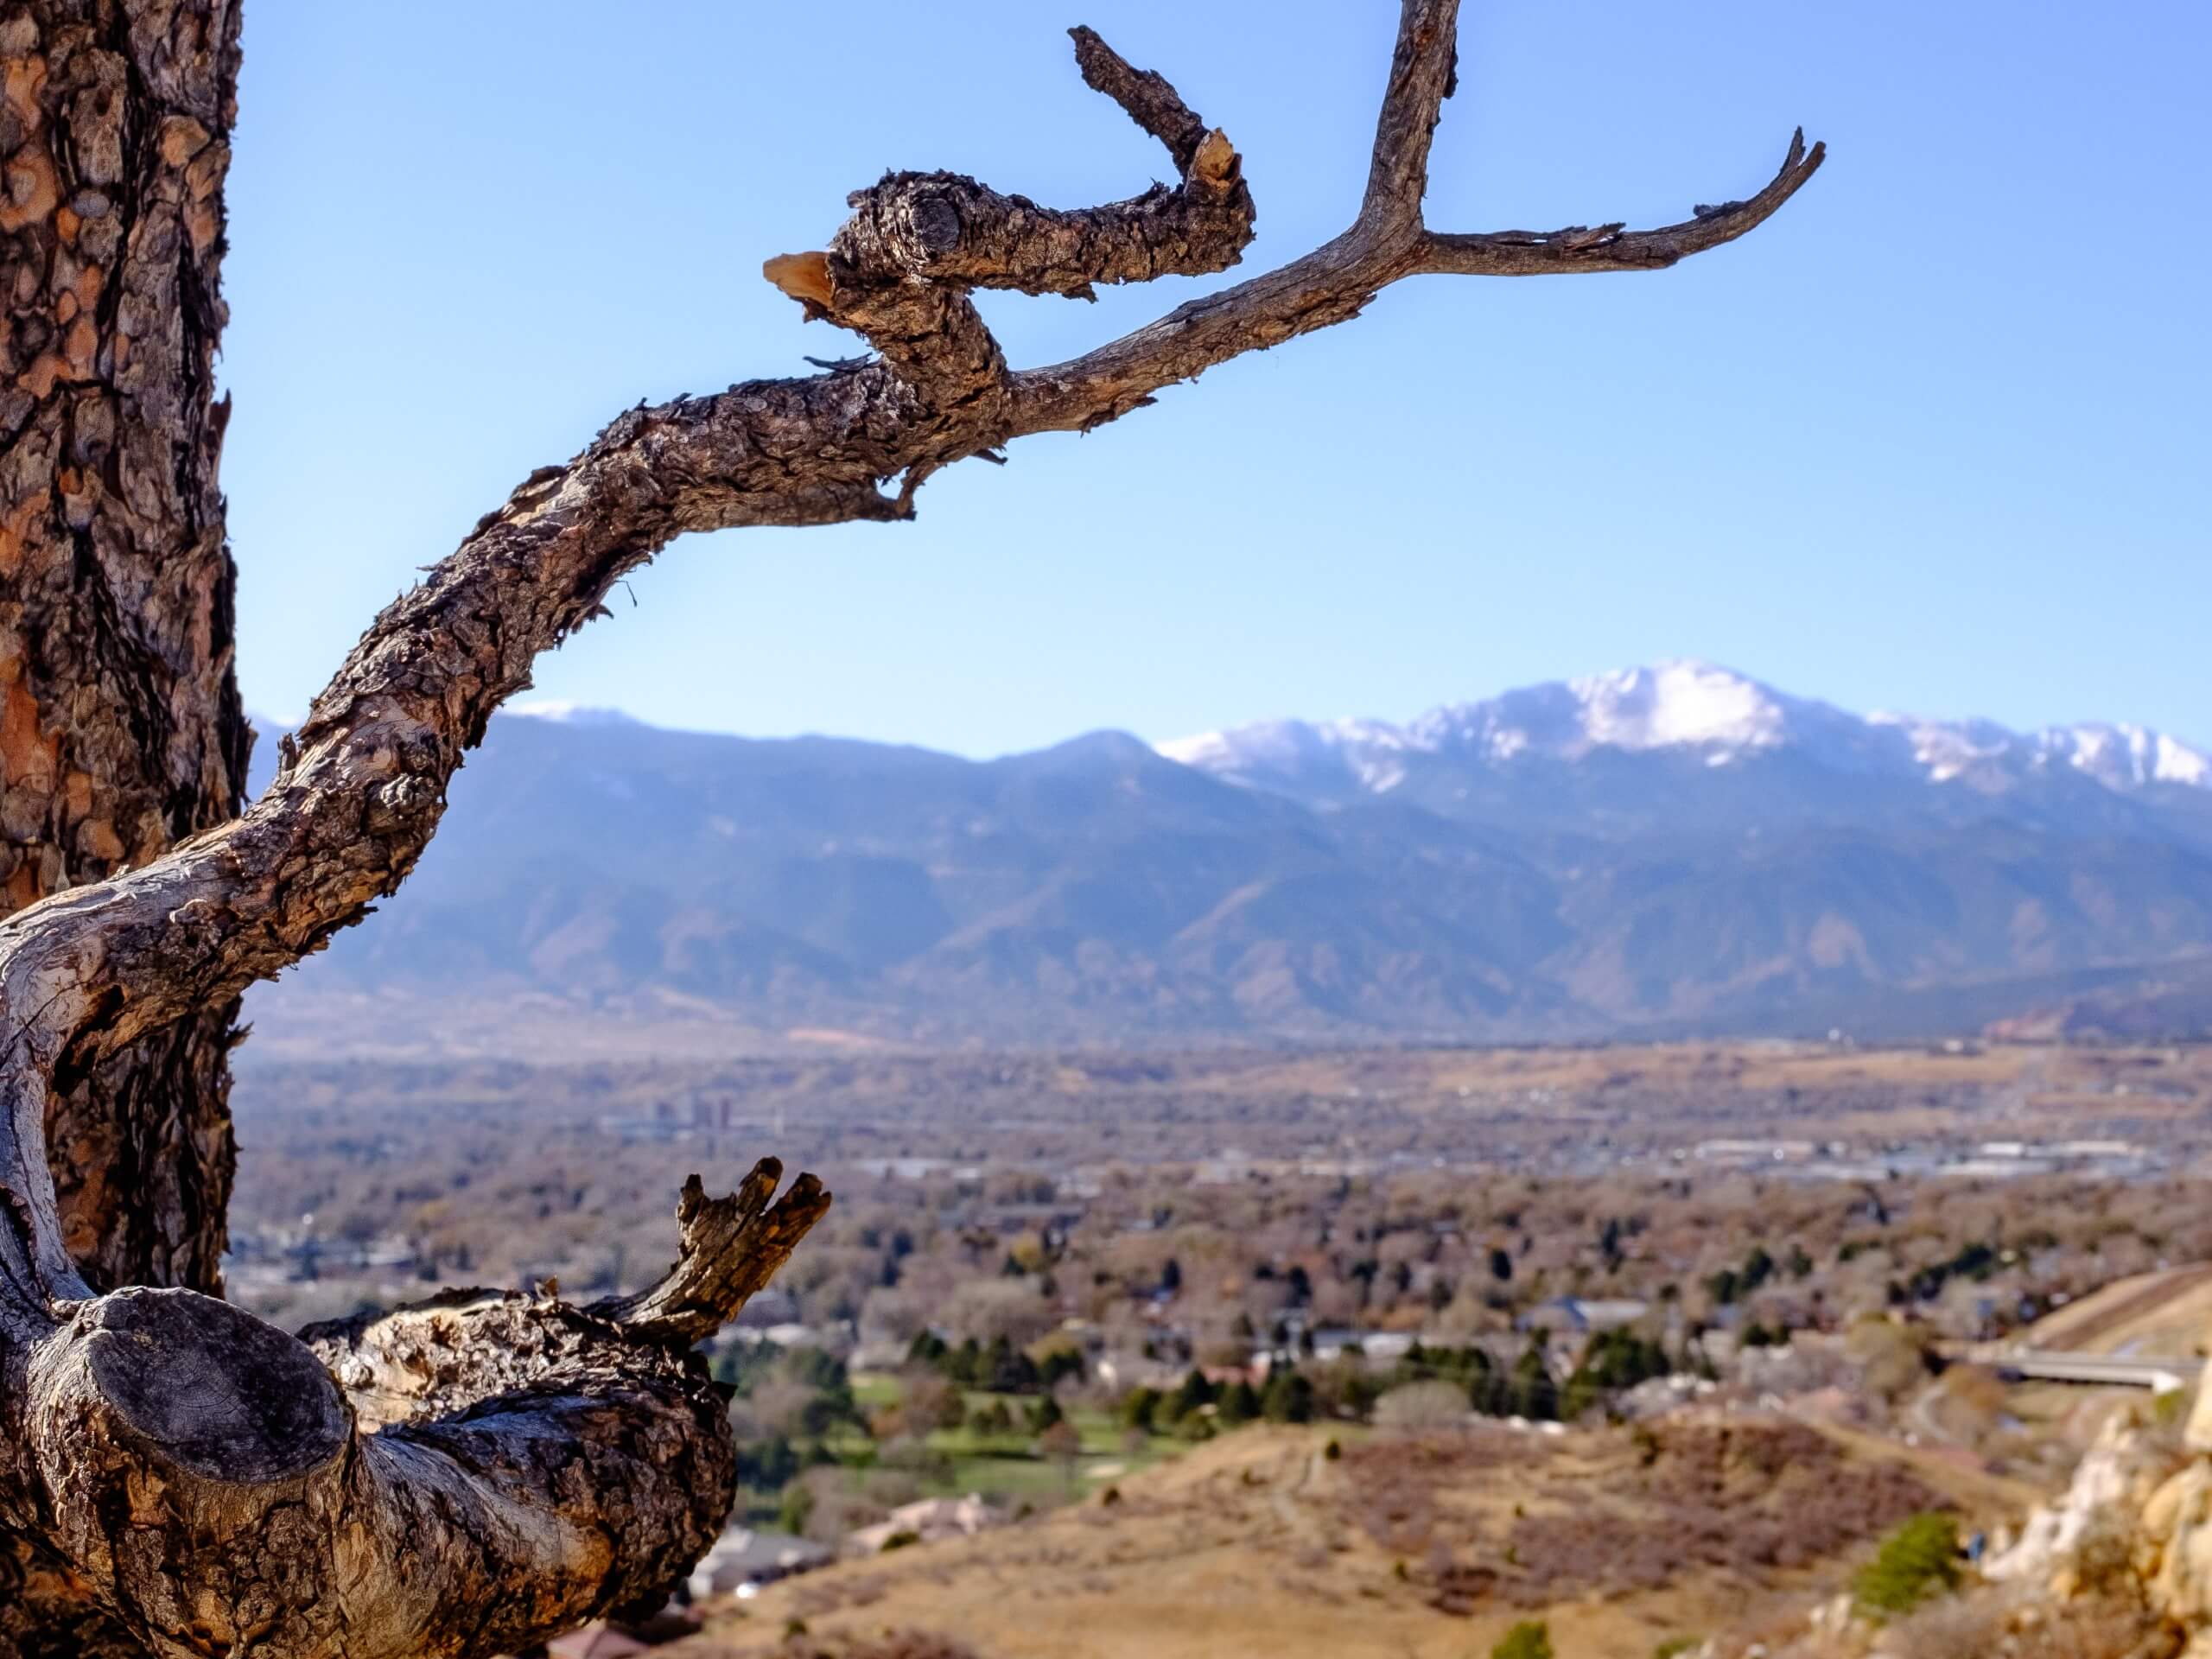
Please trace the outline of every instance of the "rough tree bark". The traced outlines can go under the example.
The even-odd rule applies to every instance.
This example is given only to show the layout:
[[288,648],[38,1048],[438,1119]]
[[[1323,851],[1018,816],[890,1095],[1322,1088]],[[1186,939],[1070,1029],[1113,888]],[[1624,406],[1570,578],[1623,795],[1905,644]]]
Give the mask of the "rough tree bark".
[[[215,403],[212,359],[221,327],[222,197],[238,59],[237,10],[217,1],[31,0],[0,12],[0,265],[8,315],[0,357],[0,904],[8,909],[152,860],[181,838],[232,817],[241,804],[249,737],[232,676],[232,580],[216,473],[226,406]],[[142,1282],[218,1292],[233,1155],[226,1099],[236,1001],[218,1001],[56,1082],[45,1128],[63,1239],[89,1282],[101,1288]],[[34,1557],[22,1540],[0,1536],[0,1650],[89,1652],[132,1648],[68,1574]]]
[[[621,414],[573,461],[539,470],[372,624],[285,747],[275,784],[241,818],[225,817],[242,759],[227,677],[228,598],[204,378],[236,17],[227,0],[48,0],[7,22],[10,230],[46,238],[18,259],[16,339],[39,341],[7,466],[31,467],[22,527],[71,549],[69,594],[130,588],[130,610],[176,620],[181,645],[143,622],[122,629],[146,664],[126,680],[67,658],[73,707],[162,707],[129,782],[49,719],[30,729],[59,807],[41,807],[40,851],[69,836],[54,880],[94,877],[0,924],[0,1529],[32,1542],[37,1572],[87,1599],[100,1636],[168,1655],[462,1656],[505,1649],[666,1588],[727,1514],[734,1465],[720,1399],[690,1348],[760,1287],[829,1203],[817,1184],[765,1162],[731,1198],[683,1193],[683,1259],[655,1290],[585,1310],[545,1297],[462,1291],[375,1319],[287,1337],[215,1300],[201,1224],[155,1226],[162,1243],[107,1243],[94,1188],[135,1205],[134,1123],[123,1093],[78,1092],[184,1032],[221,1033],[240,991],[311,952],[404,880],[438,823],[451,774],[542,652],[598,613],[612,584],[687,531],[907,518],[927,475],[1033,432],[1093,429],[1217,363],[1355,316],[1382,287],[1407,276],[1655,270],[1744,234],[1778,208],[1821,162],[1798,138],[1764,189],[1655,232],[1433,232],[1421,216],[1431,137],[1454,80],[1457,0],[1404,0],[1362,207],[1343,235],[1283,268],[1212,294],[1068,364],[1013,370],[969,296],[978,287],[1082,297],[1096,283],[1226,270],[1250,242],[1254,210],[1240,156],[1158,75],[1133,69],[1088,29],[1073,30],[1080,72],[1166,148],[1178,180],[1107,207],[1056,211],[951,174],[893,173],[850,198],[852,216],[827,249],[769,260],[765,274],[810,313],[861,334],[874,355]],[[106,273],[73,302],[92,207],[73,135],[105,114],[93,71],[55,94],[61,35],[74,28],[137,116],[124,122],[139,232],[169,236],[174,284],[138,292]],[[121,371],[154,349],[200,355],[197,426],[169,403],[132,409]],[[210,1142],[196,1192],[219,1193],[228,1151]],[[147,454],[171,455],[178,495],[141,475]],[[49,685],[26,651],[23,683]]]

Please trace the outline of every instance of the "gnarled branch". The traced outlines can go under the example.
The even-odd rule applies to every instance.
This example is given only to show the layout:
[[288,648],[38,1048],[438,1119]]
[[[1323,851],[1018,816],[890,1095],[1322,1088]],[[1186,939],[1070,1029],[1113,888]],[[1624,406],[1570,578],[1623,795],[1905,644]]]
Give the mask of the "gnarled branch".
[[635,1333],[683,1344],[702,1340],[728,1323],[786,1261],[798,1243],[828,1209],[830,1195],[811,1175],[801,1175],[779,1201],[771,1204],[782,1173],[779,1161],[763,1158],[735,1194],[709,1200],[696,1174],[683,1189],[677,1211],[682,1238],[679,1262],[660,1284],[642,1294],[598,1304],[591,1311]]
[[224,1303],[186,1291],[130,1289],[51,1311],[42,1332],[16,1299],[8,1328],[0,1402],[10,1452],[0,1452],[0,1515],[28,1503],[51,1519],[43,1536],[156,1651],[182,1655],[243,1648],[285,1655],[433,1654],[511,1649],[603,1611],[663,1596],[721,1529],[735,1496],[735,1463],[721,1392],[688,1344],[731,1318],[828,1205],[828,1195],[805,1179],[771,1206],[779,1170],[765,1160],[734,1200],[707,1201],[696,1175],[684,1190],[683,1258],[664,1285],[630,1301],[582,1312],[549,1297],[476,1290],[286,1336]]
[[[860,332],[934,409],[959,412],[965,428],[1004,433],[1009,384],[1005,357],[967,295],[975,287],[1091,298],[1092,285],[1217,272],[1236,263],[1252,237],[1254,207],[1236,150],[1218,129],[1209,130],[1161,76],[1133,69],[1088,28],[1071,30],[1084,78],[1169,148],[1183,176],[1176,188],[1156,184],[1140,197],[1095,208],[1058,211],[951,173],[893,172],[848,200],[853,213],[826,252],[780,255],[763,265],[767,278],[816,315]],[[959,453],[977,453],[966,433]]]
[[1249,244],[1254,212],[1236,150],[1157,74],[1135,70],[1087,29],[1073,31],[1082,73],[1168,149],[1180,181],[1107,207],[1055,211],[950,174],[894,173],[852,198],[853,216],[827,250],[769,261],[768,277],[816,315],[863,334],[880,357],[625,412],[567,464],[541,469],[368,628],[296,732],[275,782],[245,815],[134,871],[54,897],[0,922],[0,1526],[41,1540],[136,1637],[166,1655],[252,1649],[271,1659],[477,1654],[518,1645],[666,1584],[703,1545],[726,1509],[734,1462],[717,1395],[684,1344],[713,1329],[766,1279],[829,1201],[808,1176],[771,1205],[779,1169],[766,1160],[733,1198],[710,1204],[695,1179],[683,1198],[683,1254],[668,1282],[640,1296],[579,1311],[550,1298],[470,1292],[294,1340],[209,1299],[176,1291],[91,1295],[63,1249],[43,1138],[44,1103],[54,1081],[302,959],[405,879],[438,824],[451,776],[500,702],[529,686],[534,659],[599,613],[612,585],[686,531],[905,518],[930,473],[1028,433],[1094,428],[1218,362],[1354,316],[1384,286],[1411,275],[1653,269],[1743,234],[1799,188],[1822,157],[1802,149],[1760,194],[1663,231],[1437,235],[1421,219],[1432,137],[1453,81],[1457,0],[1405,0],[1360,213],[1341,236],[1281,269],[1206,296],[1068,364],[1014,373],[968,296],[980,286],[1080,297],[1095,283],[1225,270]]

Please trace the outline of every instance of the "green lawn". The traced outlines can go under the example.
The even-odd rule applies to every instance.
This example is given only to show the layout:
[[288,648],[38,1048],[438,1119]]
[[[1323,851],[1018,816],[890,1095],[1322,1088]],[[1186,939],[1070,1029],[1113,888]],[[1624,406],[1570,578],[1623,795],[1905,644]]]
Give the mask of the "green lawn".
[[887,1373],[868,1372],[854,1372],[849,1379],[855,1402],[863,1414],[872,1414],[896,1404],[900,1395],[899,1383],[896,1376]]
[[[1035,1437],[1024,1426],[1004,1434],[982,1433],[967,1427],[934,1431],[926,1440],[928,1449],[950,1459],[950,1470],[925,1478],[931,1495],[957,1496],[975,1492],[1014,1502],[1055,1502],[1084,1494],[1179,1454],[1185,1446],[1171,1438],[1153,1435],[1134,1452],[1125,1446],[1125,1430],[1108,1412],[1081,1405],[1069,1411],[1067,1420],[1080,1435],[1082,1454],[1071,1479],[1060,1465],[1036,1455]],[[899,1384],[894,1376],[870,1372],[852,1377],[855,1397],[867,1413],[897,1403]],[[966,1395],[970,1416],[1002,1401],[1018,1424],[1024,1423],[1034,1399],[976,1391]],[[872,1452],[872,1442],[832,1443],[831,1450],[853,1461]]]

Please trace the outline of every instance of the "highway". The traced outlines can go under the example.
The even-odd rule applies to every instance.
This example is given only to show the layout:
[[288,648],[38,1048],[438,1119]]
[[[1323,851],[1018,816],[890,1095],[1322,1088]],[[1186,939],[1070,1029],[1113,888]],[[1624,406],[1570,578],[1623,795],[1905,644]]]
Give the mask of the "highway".
[[2206,1363],[2200,1357],[2124,1357],[2047,1350],[2011,1349],[1992,1345],[1977,1356],[1979,1361],[2006,1375],[2020,1378],[2094,1385],[2141,1387],[2162,1393],[2185,1387],[2196,1381]]

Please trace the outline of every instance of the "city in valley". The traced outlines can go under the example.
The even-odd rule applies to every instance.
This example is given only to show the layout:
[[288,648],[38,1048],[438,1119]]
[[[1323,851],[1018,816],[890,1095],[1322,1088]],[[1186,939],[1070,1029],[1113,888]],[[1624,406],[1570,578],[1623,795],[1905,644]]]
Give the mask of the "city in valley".
[[[1839,1040],[1573,1048],[924,1054],[826,1041],[721,1063],[242,1059],[237,1102],[245,1158],[227,1272],[232,1298],[289,1326],[416,1299],[443,1285],[537,1286],[581,1301],[648,1281],[675,1252],[674,1192],[694,1170],[727,1186],[761,1154],[819,1173],[837,1195],[828,1220],[712,1351],[741,1446],[744,1495],[728,1533],[666,1609],[563,1642],[673,1643],[673,1654],[1019,1652],[1044,1627],[1067,1656],[1465,1656],[1539,1624],[1565,1655],[1775,1654],[1816,1639],[1940,1533],[1933,1573],[1972,1561],[1976,1587],[1887,1624],[1898,1653],[1938,1653],[1948,1618],[2017,1619],[2013,1598],[2078,1567],[2077,1480],[2155,1485],[2193,1465],[2185,1412],[2212,1306],[2212,1049],[1950,1042],[1878,1049]],[[2126,1592],[2088,1582],[2037,1626],[2069,1655],[2153,1620]]]

